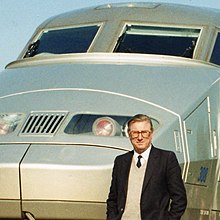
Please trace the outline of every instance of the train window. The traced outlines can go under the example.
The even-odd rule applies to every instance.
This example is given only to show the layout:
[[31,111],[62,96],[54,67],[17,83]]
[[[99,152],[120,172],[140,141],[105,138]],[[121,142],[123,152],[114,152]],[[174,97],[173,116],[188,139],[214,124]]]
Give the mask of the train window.
[[218,33],[215,44],[210,60],[210,62],[215,64],[220,65],[220,33]]
[[189,58],[193,58],[193,53],[200,33],[200,29],[197,29],[166,27],[138,26],[136,25],[127,25],[124,32],[119,39],[115,48],[114,52],[135,53],[156,54],[167,55],[180,56]]
[[98,24],[93,26],[87,26],[71,28],[50,30],[44,31],[40,38],[35,42],[30,45],[24,57],[32,57],[38,54],[45,53],[59,54],[76,53],[82,53],[87,52],[87,51],[91,44],[99,28]]

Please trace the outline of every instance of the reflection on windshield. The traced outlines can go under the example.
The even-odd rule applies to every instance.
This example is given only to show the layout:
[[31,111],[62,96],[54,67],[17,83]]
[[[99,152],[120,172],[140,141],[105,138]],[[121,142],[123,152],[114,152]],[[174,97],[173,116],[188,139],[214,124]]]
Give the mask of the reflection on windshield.
[[120,37],[116,46],[114,52],[133,53],[155,54],[168,55],[179,56],[191,58],[193,57],[193,54],[196,44],[200,31],[199,29],[180,28],[166,27],[141,26],[133,25],[127,25],[125,31],[121,37]]
[[93,26],[79,27],[75,28],[61,29],[44,31],[40,38],[35,42],[30,45],[24,57],[32,57],[38,54],[43,53],[61,54],[74,53],[80,53],[87,52],[87,51],[91,44],[99,28],[99,26],[95,25]]

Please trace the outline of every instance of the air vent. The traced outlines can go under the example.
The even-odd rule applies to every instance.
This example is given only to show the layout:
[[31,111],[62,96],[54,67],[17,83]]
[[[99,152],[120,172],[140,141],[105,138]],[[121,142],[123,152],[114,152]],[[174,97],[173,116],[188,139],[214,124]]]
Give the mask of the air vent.
[[50,135],[48,136],[54,135],[56,131],[57,131],[64,119],[67,114],[66,112],[32,112],[29,116],[21,130],[20,135]]

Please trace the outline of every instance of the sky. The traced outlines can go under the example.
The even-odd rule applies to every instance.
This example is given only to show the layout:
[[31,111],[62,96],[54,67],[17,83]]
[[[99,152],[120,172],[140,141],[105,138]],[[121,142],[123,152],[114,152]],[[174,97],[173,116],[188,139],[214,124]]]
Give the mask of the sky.
[[184,4],[188,5],[206,7],[216,8],[220,9],[220,0],[129,0],[64,0],[0,0],[0,28],[1,32],[0,37],[0,71],[4,70],[5,66],[10,62],[16,60],[22,50],[28,41],[31,37],[37,27],[44,21],[50,17],[66,12],[82,8],[106,4],[110,3],[129,2],[163,2]]

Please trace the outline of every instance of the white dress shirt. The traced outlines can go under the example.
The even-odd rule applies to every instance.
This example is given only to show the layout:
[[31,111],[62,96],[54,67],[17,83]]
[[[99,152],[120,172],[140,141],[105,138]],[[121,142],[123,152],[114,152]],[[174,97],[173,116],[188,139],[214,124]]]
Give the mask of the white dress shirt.
[[152,148],[152,145],[151,145],[146,149],[148,150],[145,150],[142,154],[138,154],[134,149],[134,157],[137,164],[138,158],[138,156],[141,155],[142,156],[141,161],[141,165],[142,165],[147,161],[148,161],[149,156],[151,148]]

